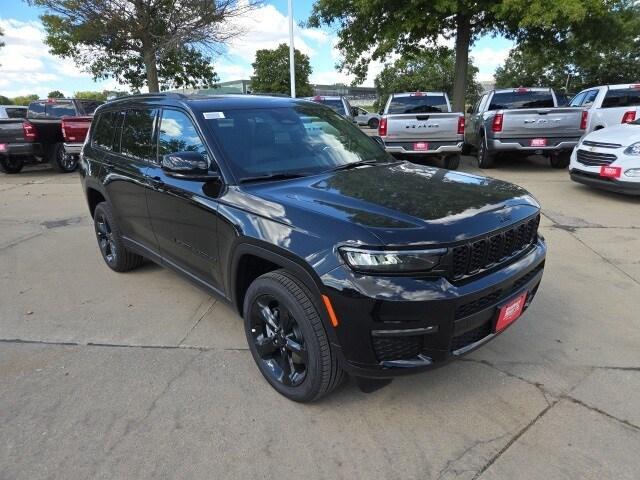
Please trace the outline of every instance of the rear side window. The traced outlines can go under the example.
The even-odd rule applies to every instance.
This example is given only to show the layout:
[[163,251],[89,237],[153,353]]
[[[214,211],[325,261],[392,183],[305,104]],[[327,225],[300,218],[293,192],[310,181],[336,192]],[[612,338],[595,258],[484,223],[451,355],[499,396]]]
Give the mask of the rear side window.
[[585,93],[585,96],[581,104],[581,106],[585,106],[587,107],[593,105],[599,92],[598,90],[590,90]]
[[554,102],[553,97],[550,91],[534,91],[526,89],[519,89],[509,92],[496,92],[493,96],[488,110],[502,110],[513,109],[536,108],[550,108],[554,107]]
[[606,95],[603,101],[602,108],[628,107],[633,106],[640,106],[640,87],[637,88],[609,90]]
[[327,106],[333,110],[341,115],[345,115],[345,109],[342,100],[338,99],[322,99],[320,100],[313,100],[315,101],[322,104]]
[[168,154],[187,151],[200,153],[206,157],[206,149],[191,119],[183,112],[172,110],[164,110],[162,114],[158,139],[159,139],[158,152],[160,156]]
[[94,128],[94,132],[92,142],[93,145],[109,150],[113,150],[113,144],[114,134],[116,130],[116,112],[111,111],[109,112],[105,112],[99,115],[97,119],[95,120],[96,124]]
[[580,106],[587,92],[582,92],[577,95],[571,100],[570,105],[572,107],[576,107]]
[[43,117],[45,114],[45,103],[43,102],[33,102],[29,105],[28,116],[31,117],[36,117],[34,118]]
[[78,101],[78,104],[82,114],[87,115],[92,115],[98,106],[102,105],[105,102],[90,100],[92,101]]
[[138,110],[126,110],[124,121],[122,128],[122,132],[120,150],[124,155],[141,159],[151,160],[155,160],[155,151],[153,143],[154,126],[157,110],[145,109]]
[[14,108],[7,107],[5,110],[8,118],[26,118],[27,109],[23,108]]
[[50,117],[60,118],[64,116],[76,116],[76,110],[72,102],[63,102],[57,101],[55,102],[47,103],[45,109],[46,115]]
[[387,113],[392,114],[432,113],[448,112],[448,108],[445,96],[443,95],[410,95],[412,96],[392,97]]

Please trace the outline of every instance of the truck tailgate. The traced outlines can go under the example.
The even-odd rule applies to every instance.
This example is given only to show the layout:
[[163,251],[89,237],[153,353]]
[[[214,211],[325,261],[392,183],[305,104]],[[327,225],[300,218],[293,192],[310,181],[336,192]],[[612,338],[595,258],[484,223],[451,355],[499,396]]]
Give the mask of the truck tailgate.
[[405,140],[409,141],[418,140],[456,140],[458,136],[458,122],[461,114],[457,113],[426,113],[422,114],[395,114],[387,115],[387,134],[384,140],[395,141]]
[[82,117],[62,117],[62,132],[65,142],[70,143],[83,143],[91,124],[92,118],[91,116],[86,116]]
[[25,142],[23,127],[23,119],[0,119],[0,144],[15,143]]
[[525,138],[548,137],[581,137],[585,132],[580,129],[582,109],[578,107],[561,108],[519,109],[498,111],[497,114],[503,114],[502,132],[496,133],[496,137],[503,138],[509,138],[520,137]]

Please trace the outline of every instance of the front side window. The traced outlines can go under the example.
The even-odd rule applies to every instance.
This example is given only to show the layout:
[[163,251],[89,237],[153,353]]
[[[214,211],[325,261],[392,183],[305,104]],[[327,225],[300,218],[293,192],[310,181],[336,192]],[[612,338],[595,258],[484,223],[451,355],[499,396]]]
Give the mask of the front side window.
[[427,95],[413,94],[409,96],[392,97],[388,110],[388,114],[402,114],[425,113],[433,113],[448,112],[448,107],[446,99],[444,95]]
[[162,114],[162,118],[160,123],[158,139],[158,154],[160,157],[164,155],[181,152],[196,152],[201,153],[205,158],[207,155],[207,151],[191,119],[185,113],[174,110],[164,110]]
[[640,105],[640,87],[636,88],[609,90],[607,93],[603,101],[602,108],[628,107]]
[[269,175],[309,175],[329,170],[356,162],[388,160],[388,155],[375,143],[349,121],[327,108],[307,104],[289,107],[242,109],[219,112],[219,118],[206,120],[238,180]]
[[319,100],[313,100],[315,101],[322,104],[327,106],[339,114],[343,115],[345,111],[344,106],[341,99],[321,99]]
[[582,92],[577,95],[571,100],[570,105],[572,107],[576,107],[580,106],[587,92]]
[[157,110],[146,109],[126,110],[122,128],[121,145],[121,153],[127,156],[148,160],[155,160],[155,150],[153,140],[154,126]]

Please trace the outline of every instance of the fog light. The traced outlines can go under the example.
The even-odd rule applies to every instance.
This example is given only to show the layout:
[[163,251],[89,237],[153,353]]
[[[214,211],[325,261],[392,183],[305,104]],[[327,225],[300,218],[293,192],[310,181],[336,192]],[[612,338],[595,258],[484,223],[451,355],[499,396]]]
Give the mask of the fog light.
[[640,177],[640,168],[636,168],[634,169],[629,169],[624,171],[625,176],[632,177]]

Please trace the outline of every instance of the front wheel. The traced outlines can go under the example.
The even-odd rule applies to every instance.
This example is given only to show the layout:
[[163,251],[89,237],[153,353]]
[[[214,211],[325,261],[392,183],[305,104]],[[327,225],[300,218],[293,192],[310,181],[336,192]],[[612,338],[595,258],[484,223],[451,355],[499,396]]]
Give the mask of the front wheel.
[[0,158],[0,171],[9,174],[14,174],[19,173],[22,169],[24,165],[24,161],[22,157],[16,156],[4,156]]
[[368,124],[369,128],[373,129],[377,129],[379,125],[379,119],[377,118],[371,118],[368,122]]
[[570,162],[571,152],[565,151],[555,154],[550,155],[550,165],[554,168],[559,169],[563,169],[569,166]]
[[53,167],[62,173],[70,173],[76,170],[78,163],[76,156],[67,154],[62,143],[58,143],[52,146],[49,155],[49,160]]
[[343,377],[343,372],[331,347],[324,325],[308,290],[295,276],[283,270],[277,270],[260,276],[250,286],[245,295],[243,312],[246,335],[251,353],[264,378],[281,394],[294,401],[301,402],[313,401],[332,391],[340,382]]

